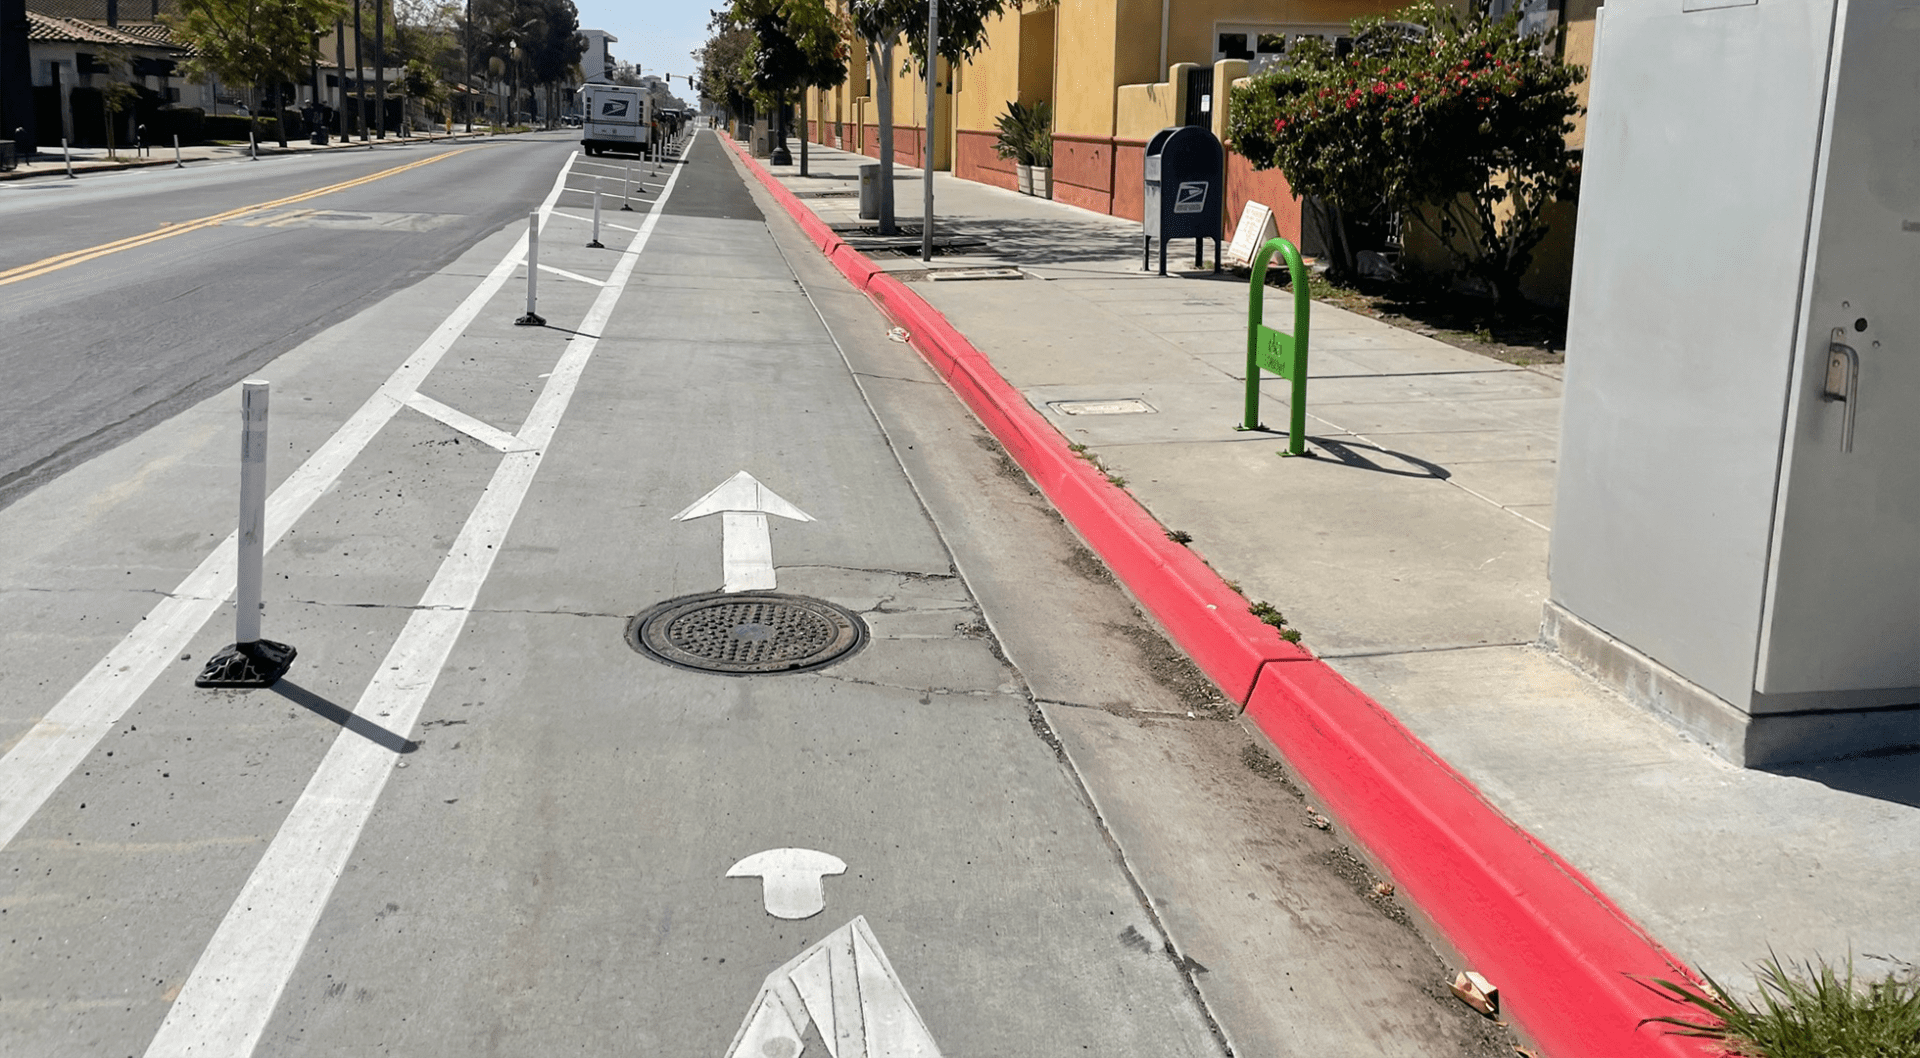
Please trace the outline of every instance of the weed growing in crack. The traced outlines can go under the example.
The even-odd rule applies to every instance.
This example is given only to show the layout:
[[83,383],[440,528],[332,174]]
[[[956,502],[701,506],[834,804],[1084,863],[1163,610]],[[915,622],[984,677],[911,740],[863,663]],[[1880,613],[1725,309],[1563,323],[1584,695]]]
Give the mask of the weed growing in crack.
[[1265,623],[1275,628],[1282,639],[1290,643],[1300,643],[1302,634],[1296,629],[1289,627],[1285,615],[1266,601],[1253,601],[1249,607],[1249,613]]

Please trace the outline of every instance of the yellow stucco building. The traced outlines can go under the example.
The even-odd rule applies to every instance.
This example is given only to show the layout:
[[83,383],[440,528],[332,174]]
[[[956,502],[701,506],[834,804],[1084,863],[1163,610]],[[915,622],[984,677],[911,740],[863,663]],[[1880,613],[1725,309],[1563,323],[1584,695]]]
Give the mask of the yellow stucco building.
[[[1338,41],[1356,18],[1392,13],[1406,0],[1064,0],[1043,4],[1030,1],[993,19],[983,50],[950,74],[943,62],[937,70],[932,165],[968,179],[1011,188],[1016,183],[1012,163],[995,156],[996,120],[1010,102],[1051,102],[1054,115],[1053,198],[1078,206],[1131,219],[1140,218],[1144,148],[1155,131],[1168,125],[1194,122],[1224,133],[1226,101],[1232,82],[1274,62],[1288,41],[1307,34]],[[877,157],[877,118],[865,42],[854,41],[847,82],[810,93],[808,138]],[[1300,239],[1301,209],[1278,172],[1256,172],[1247,160],[1229,151],[1226,206],[1229,227],[1249,198],[1273,207],[1281,234]],[[909,70],[904,45],[895,47],[893,102],[896,160],[918,166],[925,156],[925,84]],[[1566,24],[1564,59],[1584,66],[1591,57],[1596,0],[1531,0],[1529,18]],[[1548,258],[1570,255],[1571,232],[1562,232],[1563,251],[1544,246],[1540,267],[1551,274],[1565,270]],[[1555,281],[1551,275],[1535,287],[1550,301]]]

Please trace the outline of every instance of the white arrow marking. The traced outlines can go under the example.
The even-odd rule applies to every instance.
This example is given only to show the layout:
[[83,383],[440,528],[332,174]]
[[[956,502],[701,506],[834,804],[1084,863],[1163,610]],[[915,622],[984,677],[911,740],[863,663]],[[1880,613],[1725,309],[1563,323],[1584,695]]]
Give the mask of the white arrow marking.
[[718,513],[723,514],[723,591],[729,593],[753,590],[770,590],[777,587],[766,515],[772,514],[800,521],[814,521],[812,517],[764,486],[743,469],[676,515],[672,520],[683,521]]
[[939,1058],[938,1048],[891,965],[877,943],[864,917],[856,917],[769,975],[727,1053],[727,1058],[802,1058],[803,1039],[810,1025],[817,1024],[831,1058]]
[[798,848],[779,848],[760,852],[741,860],[726,871],[726,877],[761,877],[763,881],[763,900],[768,913],[779,918],[796,920],[810,917],[821,912],[825,905],[823,876],[844,874],[847,864],[828,853]]

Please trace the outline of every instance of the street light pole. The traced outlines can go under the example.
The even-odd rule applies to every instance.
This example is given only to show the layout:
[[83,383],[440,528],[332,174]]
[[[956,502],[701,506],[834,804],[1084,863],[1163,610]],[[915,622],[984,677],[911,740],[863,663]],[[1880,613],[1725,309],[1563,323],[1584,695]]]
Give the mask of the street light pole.
[[343,19],[336,19],[336,82],[338,107],[336,111],[337,137],[343,143],[348,140],[349,130],[347,119],[348,112],[345,79],[345,31]]
[[466,132],[471,134],[473,130],[473,116],[474,102],[472,96],[473,69],[472,10],[472,0],[466,0],[466,17],[464,27],[464,44],[465,78],[462,88],[463,100],[466,105]]
[[357,120],[361,142],[368,142],[368,133],[366,118],[366,107],[363,54],[364,42],[361,18],[361,0],[355,0],[354,14],[355,87]]
[[926,102],[922,150],[923,176],[923,219],[921,245],[921,258],[923,262],[931,262],[934,221],[933,159],[938,49],[938,0],[929,0],[926,54]]
[[378,138],[385,140],[387,131],[385,106],[384,57],[384,8],[387,0],[374,0],[375,44],[375,86]]

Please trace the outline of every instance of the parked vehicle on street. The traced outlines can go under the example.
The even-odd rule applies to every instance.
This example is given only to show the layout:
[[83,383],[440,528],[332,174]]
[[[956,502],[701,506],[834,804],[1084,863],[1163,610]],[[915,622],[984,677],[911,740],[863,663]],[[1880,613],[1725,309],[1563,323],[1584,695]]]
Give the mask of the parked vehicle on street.
[[583,120],[581,144],[588,155],[598,155],[613,152],[643,153],[650,141],[653,117],[651,99],[643,88],[620,85],[587,84],[580,89]]

